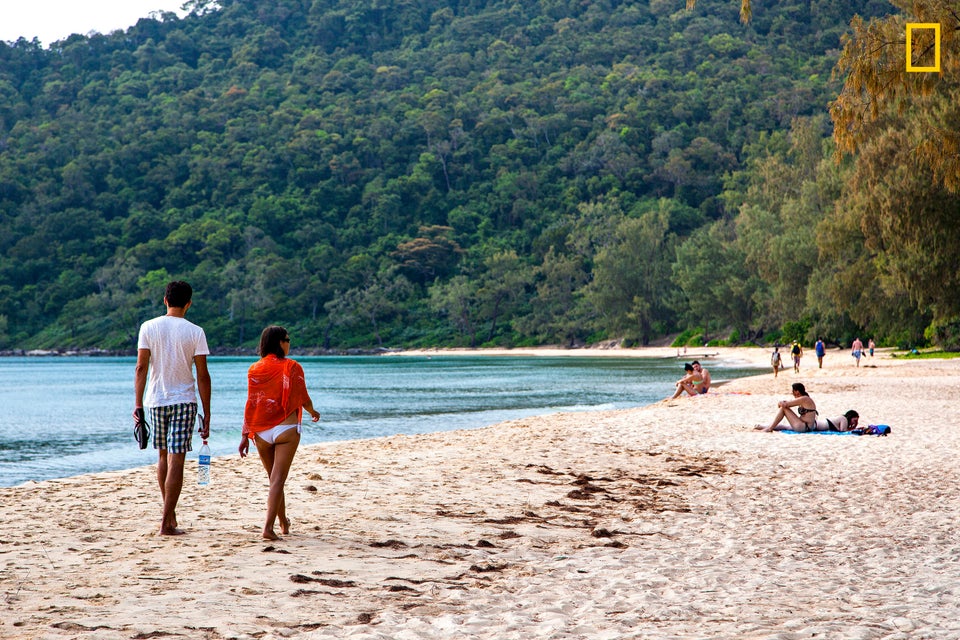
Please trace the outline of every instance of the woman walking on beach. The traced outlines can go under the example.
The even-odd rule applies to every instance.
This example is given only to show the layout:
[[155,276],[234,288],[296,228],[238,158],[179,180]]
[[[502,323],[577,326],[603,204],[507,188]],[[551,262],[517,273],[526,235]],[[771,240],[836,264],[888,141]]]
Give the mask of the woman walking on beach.
[[[770,425],[756,425],[756,429],[768,432],[776,430],[785,430],[790,429],[802,432],[816,430],[816,423],[817,409],[814,401],[807,393],[802,383],[792,383],[792,389],[793,399],[778,402],[778,412]],[[785,417],[787,421],[787,425],[780,424]],[[792,408],[797,407],[796,414]]]
[[282,326],[268,326],[262,332],[258,352],[262,358],[248,369],[248,394],[244,414],[244,421],[239,449],[240,457],[246,457],[249,447],[249,438],[253,437],[261,460],[270,480],[266,520],[262,535],[263,539],[274,540],[281,539],[274,531],[274,524],[279,518],[281,533],[288,534],[290,524],[285,508],[284,485],[300,440],[303,409],[310,414],[313,422],[319,421],[321,415],[314,408],[306,387],[303,369],[299,363],[287,357],[290,346],[290,336]]

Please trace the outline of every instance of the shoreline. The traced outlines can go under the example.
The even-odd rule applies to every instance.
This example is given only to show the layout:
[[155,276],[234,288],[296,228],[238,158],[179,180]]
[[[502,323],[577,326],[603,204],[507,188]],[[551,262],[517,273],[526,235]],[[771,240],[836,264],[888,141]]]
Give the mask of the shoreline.
[[[743,356],[752,363],[768,366],[771,346],[682,347],[658,346],[624,347],[600,344],[587,347],[567,348],[554,346],[502,348],[490,347],[480,348],[440,347],[419,349],[385,348],[361,349],[357,348],[341,349],[295,348],[291,350],[291,357],[318,356],[403,356],[428,357],[440,355],[455,356],[522,356],[545,357],[616,357],[631,358],[718,359]],[[10,349],[0,351],[0,357],[137,357],[136,349],[112,350],[90,348],[86,349]],[[223,356],[256,357],[255,348],[216,348],[211,350],[211,357]],[[849,353],[849,349],[828,348],[827,354]],[[896,349],[886,347],[876,349],[878,355],[893,353]],[[815,359],[811,352],[803,356],[810,361]]]
[[[0,537],[0,582],[8,607],[0,635],[11,640],[67,638],[123,639],[164,635],[218,638],[482,638],[781,638],[824,637],[886,640],[960,636],[960,592],[956,588],[955,524],[960,518],[959,430],[934,416],[948,415],[952,398],[933,390],[960,385],[960,369],[951,361],[901,361],[882,355],[857,370],[847,352],[829,352],[823,369],[792,370],[737,379],[702,397],[665,400],[640,408],[550,415],[513,420],[480,429],[310,445],[299,450],[286,486],[293,532],[277,543],[260,540],[267,479],[257,460],[220,457],[210,487],[185,486],[178,514],[189,534],[172,539],[154,535],[160,508],[152,466],[0,489],[0,519],[31,524]],[[826,416],[857,407],[866,422],[891,424],[894,434],[885,438],[756,433],[751,425],[769,418],[793,381],[803,381]]]
[[[392,353],[388,355],[420,358],[443,357],[508,357],[531,358],[542,357],[551,358],[564,357],[581,358],[608,357],[626,359],[675,360],[679,358],[694,359],[700,358],[708,368],[718,363],[739,367],[741,372],[755,366],[751,360],[757,360],[754,348],[739,349],[728,349],[726,353],[698,353],[692,352],[678,356],[671,348],[657,348],[605,349],[598,354],[589,349],[567,350],[545,347],[522,349],[486,349],[482,350],[450,349],[415,350]],[[122,468],[103,468],[89,471],[75,470],[73,474],[46,478],[24,478],[15,484],[1,483],[0,487],[11,487],[32,486],[48,480],[60,480],[94,474],[116,471],[131,471],[145,465],[140,461],[137,466]],[[364,442],[386,436],[370,435],[366,437],[346,436],[336,440],[324,440],[313,444],[324,444],[354,442]],[[662,401],[665,397],[643,398],[644,404],[639,404],[640,400],[635,398],[631,408],[647,406]],[[479,422],[462,428],[468,431],[492,426],[494,418],[489,421]],[[721,373],[719,377],[715,374],[711,388],[716,389],[729,382]],[[583,414],[609,409],[610,405],[571,410]],[[543,412],[535,415],[551,415],[562,411],[559,409],[544,406],[538,409]],[[215,459],[231,455],[231,451],[220,451],[216,453]],[[439,432],[449,430],[438,426]],[[618,403],[619,408],[625,408],[624,403]],[[681,375],[678,367],[677,378]],[[510,419],[505,417],[496,420]]]

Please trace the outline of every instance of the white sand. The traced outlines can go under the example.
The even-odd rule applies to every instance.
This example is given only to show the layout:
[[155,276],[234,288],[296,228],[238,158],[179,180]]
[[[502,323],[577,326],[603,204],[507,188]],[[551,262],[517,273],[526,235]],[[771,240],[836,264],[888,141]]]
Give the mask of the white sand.
[[[216,458],[213,484],[203,490],[188,482],[178,512],[185,537],[156,536],[160,506],[152,467],[0,489],[0,590],[7,610],[0,620],[0,639],[243,638],[477,638],[525,640],[531,638],[960,638],[960,511],[957,426],[947,417],[960,385],[958,361],[898,361],[881,354],[857,370],[847,352],[830,352],[821,371],[812,355],[805,356],[803,370],[734,381],[707,394],[630,410],[564,414],[518,420],[478,430],[303,447],[297,456],[286,493],[294,531],[281,542],[260,541],[267,479],[257,459]],[[763,434],[751,427],[770,418],[793,381],[803,381],[827,417],[855,407],[863,422],[891,424],[891,437]],[[765,350],[707,350],[725,357],[767,362]]]

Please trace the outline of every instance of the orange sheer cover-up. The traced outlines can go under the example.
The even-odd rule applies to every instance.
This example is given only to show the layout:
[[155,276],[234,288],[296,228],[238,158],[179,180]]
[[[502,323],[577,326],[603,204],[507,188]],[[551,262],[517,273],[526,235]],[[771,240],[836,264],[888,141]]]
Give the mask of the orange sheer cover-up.
[[283,422],[295,410],[298,414],[298,420],[302,420],[302,406],[309,397],[306,387],[303,369],[296,361],[270,354],[250,366],[248,370],[248,394],[244,414],[243,434],[250,435],[272,428]]

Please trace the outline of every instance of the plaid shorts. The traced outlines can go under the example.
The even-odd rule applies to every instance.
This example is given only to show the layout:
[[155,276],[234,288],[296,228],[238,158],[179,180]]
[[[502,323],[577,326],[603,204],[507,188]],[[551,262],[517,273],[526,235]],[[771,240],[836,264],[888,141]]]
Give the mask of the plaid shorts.
[[149,408],[150,417],[154,430],[154,448],[167,451],[171,453],[184,453],[192,451],[192,432],[197,419],[198,409],[197,403],[184,403],[179,404]]

